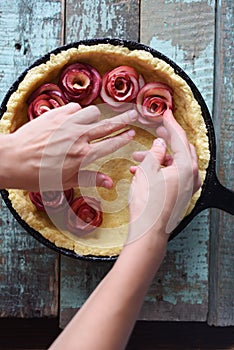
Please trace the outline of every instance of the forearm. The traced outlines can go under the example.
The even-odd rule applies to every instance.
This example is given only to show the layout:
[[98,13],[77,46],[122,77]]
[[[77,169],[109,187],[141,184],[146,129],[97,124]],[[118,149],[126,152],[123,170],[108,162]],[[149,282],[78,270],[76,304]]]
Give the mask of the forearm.
[[99,285],[84,305],[54,344],[51,349],[55,350],[63,349],[65,345],[67,350],[74,349],[91,349],[104,350],[106,349],[119,350],[124,348],[143,302],[145,294],[165,254],[167,243],[167,237],[154,232],[147,234],[139,240],[125,246],[119,258],[111,270]]
[[30,176],[28,176],[32,174],[32,170],[25,172],[25,170],[27,167],[26,162],[23,161],[23,152],[21,152],[20,147],[15,137],[14,133],[9,134],[0,134],[0,158],[1,162],[0,171],[0,189],[6,188],[13,189],[23,189],[28,187],[24,185],[28,185]]
[[[111,341],[109,349],[124,349],[143,303],[145,295],[151,282],[159,268],[166,252],[167,242],[168,236],[161,237],[155,232],[147,234],[134,243],[131,243],[125,247],[119,259],[113,267],[112,274],[119,276],[118,286],[117,284],[115,297],[120,298],[121,302],[120,305],[114,303],[115,318],[115,324],[109,339]],[[110,296],[110,306],[114,299],[112,300]],[[114,335],[118,332],[118,336]]]

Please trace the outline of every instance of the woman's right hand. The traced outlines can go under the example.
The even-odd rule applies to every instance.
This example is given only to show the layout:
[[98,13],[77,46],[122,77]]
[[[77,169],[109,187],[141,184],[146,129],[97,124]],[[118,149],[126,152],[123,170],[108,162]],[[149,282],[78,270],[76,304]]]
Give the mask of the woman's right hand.
[[[201,181],[199,176],[197,160],[195,149],[188,141],[185,132],[173,117],[172,113],[168,110],[164,115],[163,121],[163,125],[157,129],[157,134],[159,138],[155,140],[150,150],[146,152],[136,152],[133,154],[134,160],[142,162],[137,166],[131,167],[131,171],[134,175],[130,191],[129,203],[130,209],[130,220],[129,233],[127,243],[132,242],[146,233],[153,230],[165,234],[170,234],[177,225],[181,218],[193,194],[198,190],[201,185]],[[167,152],[167,146],[171,150],[170,155]]]

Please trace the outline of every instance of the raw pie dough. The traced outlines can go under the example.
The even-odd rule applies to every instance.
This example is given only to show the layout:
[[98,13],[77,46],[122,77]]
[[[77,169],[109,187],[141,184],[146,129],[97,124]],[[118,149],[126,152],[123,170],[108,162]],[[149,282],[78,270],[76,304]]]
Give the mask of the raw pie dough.
[[[50,60],[31,69],[20,84],[16,92],[11,95],[7,104],[7,110],[4,114],[0,123],[0,132],[8,133],[12,132],[28,121],[27,116],[27,99],[34,90],[46,82],[56,82],[64,66],[76,62],[87,63],[95,67],[101,75],[110,70],[120,65],[128,65],[134,67],[144,78],[146,82],[159,81],[168,84],[173,90],[173,97],[175,108],[174,116],[185,131],[190,142],[195,146],[198,158],[199,170],[202,181],[204,180],[210,156],[206,126],[203,119],[200,107],[187,83],[175,73],[173,68],[162,60],[154,57],[148,52],[140,50],[130,50],[125,47],[108,44],[97,44],[99,45],[87,46],[81,45],[77,48],[71,48],[56,55],[52,54]],[[81,193],[100,197],[104,213],[102,225],[94,231],[83,238],[78,238],[67,232],[62,232],[54,226],[45,213],[39,212],[29,199],[27,191],[17,190],[9,190],[9,198],[20,217],[47,239],[57,246],[73,250],[78,254],[82,255],[111,256],[119,254],[126,239],[128,226],[128,193],[132,175],[129,171],[129,167],[133,162],[131,155],[134,149],[149,149],[155,136],[152,134],[153,130],[149,129],[144,130],[140,127],[135,127],[136,136],[133,142],[111,155],[101,159],[89,167],[107,173],[113,178],[116,185],[112,191],[101,188],[95,189],[75,189],[76,195]],[[184,215],[190,213],[200,195],[200,189],[193,197]],[[100,103],[99,98],[94,103]]]

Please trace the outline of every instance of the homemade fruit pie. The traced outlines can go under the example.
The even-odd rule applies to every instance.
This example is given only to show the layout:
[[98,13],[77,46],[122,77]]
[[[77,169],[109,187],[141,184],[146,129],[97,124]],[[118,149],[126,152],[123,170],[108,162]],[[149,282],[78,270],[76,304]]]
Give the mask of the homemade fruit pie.
[[[205,177],[210,155],[206,128],[199,105],[186,81],[181,78],[168,63],[143,50],[130,50],[126,47],[107,44],[99,44],[89,46],[81,45],[64,50],[57,54],[51,54],[49,60],[34,67],[29,70],[15,92],[11,95],[7,104],[7,110],[4,114],[0,123],[0,131],[6,133],[14,132],[19,127],[35,118],[40,117],[48,110],[64,105],[71,101],[77,102],[83,107],[93,104],[98,104],[102,112],[102,118],[109,118],[130,108],[137,108],[139,115],[139,121],[132,126],[136,132],[134,140],[119,150],[89,165],[87,169],[104,172],[112,178],[115,185],[113,189],[95,188],[73,188],[63,192],[49,191],[40,193],[9,189],[9,195],[12,205],[23,220],[44,237],[57,246],[69,249],[80,255],[111,256],[119,254],[126,239],[128,230],[128,194],[132,176],[128,168],[135,163],[132,158],[133,151],[150,149],[155,136],[155,126],[162,121],[163,115],[166,109],[171,109],[176,119],[185,131],[189,140],[195,147],[198,157],[199,171],[202,181]],[[183,216],[190,214],[200,194],[199,190],[192,198]],[[50,213],[58,217],[63,218],[61,227],[53,222],[50,217]]]

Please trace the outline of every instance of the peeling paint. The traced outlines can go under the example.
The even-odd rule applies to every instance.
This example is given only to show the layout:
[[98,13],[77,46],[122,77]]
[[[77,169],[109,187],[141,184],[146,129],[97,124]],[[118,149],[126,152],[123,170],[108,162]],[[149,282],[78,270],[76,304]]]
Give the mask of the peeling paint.
[[[141,40],[152,47],[169,57],[183,69],[193,81],[200,91],[206,103],[211,114],[213,106],[213,87],[214,65],[214,54],[215,6],[215,1],[191,1],[187,2],[181,1],[171,1],[165,5],[164,0],[157,1],[157,8],[154,0],[142,0],[142,13]],[[149,16],[153,18],[153,21],[148,21]],[[143,30],[145,26],[148,30]]]
[[[212,105],[214,41],[214,13],[215,1],[183,0],[141,0],[142,13],[141,40],[169,56],[185,70],[201,91],[210,109]],[[157,317],[163,320],[165,308],[167,320],[180,320],[184,315],[191,320],[206,319],[208,296],[208,249],[207,245],[209,232],[208,213],[204,212],[192,222],[190,227],[169,244],[168,254],[147,295],[143,313],[148,320]],[[57,296],[56,284],[58,280],[56,260],[54,265],[53,254],[26,234],[15,221],[4,205],[1,209],[2,226],[0,226],[2,240],[0,248],[1,272],[0,294],[8,297],[0,299],[1,316],[43,316],[57,313]],[[0,73],[1,85],[0,98],[4,95],[13,80],[32,60],[61,43],[62,31],[60,0],[43,0],[34,1],[18,0],[14,2],[2,2],[3,10],[0,19],[0,28],[3,28],[0,46]],[[137,12],[138,2],[121,0],[112,2],[103,0],[91,2],[87,0],[78,1],[67,0],[67,40],[72,41],[89,37],[116,36],[137,40],[138,36]],[[103,274],[104,268],[85,267],[81,262],[64,261],[62,257],[63,266],[61,312],[67,308],[71,311],[85,300]],[[221,142],[223,159],[220,174],[229,184],[233,179],[233,171],[225,175],[226,168],[234,164],[230,154],[233,144],[230,134],[233,129],[233,122],[227,116],[232,106],[228,108],[232,95],[231,74],[226,74],[222,81],[227,98],[220,108],[225,113],[222,117]],[[233,241],[224,237],[226,244],[222,246],[219,258],[223,257],[221,267],[226,267],[221,272],[223,286],[228,287],[227,281],[233,270],[230,257],[227,252]],[[227,324],[234,314],[228,311],[228,303],[227,296],[233,295],[233,289],[228,293],[220,285],[219,293],[220,299],[217,310]],[[230,65],[233,46],[230,39],[225,52],[226,65]],[[231,221],[223,215],[221,215],[226,231],[230,233]],[[146,312],[148,302],[152,310]],[[20,49],[14,46],[20,43]],[[14,276],[14,285],[12,285],[12,276]],[[39,267],[37,258],[41,259]],[[216,2],[221,6],[221,1]]]
[[[0,74],[1,85],[0,94],[0,100],[1,102],[6,92],[21,72],[25,70],[32,62],[43,54],[61,44],[62,23],[61,8],[61,0],[52,1],[48,0],[40,1],[29,1],[18,0],[13,2],[1,2],[2,17],[0,19],[0,27],[5,35],[1,35],[0,48],[1,53],[0,58],[0,72],[5,72]],[[17,49],[16,44],[20,45],[20,49]]]
[[[103,0],[90,2],[89,0],[85,0],[78,2],[73,0],[69,0],[67,6],[67,33],[66,37],[67,41],[81,40],[83,39],[99,37],[113,37],[113,32],[115,37],[124,38],[130,38],[134,40],[138,40],[138,28],[137,21],[134,21],[133,12],[136,16],[139,12],[138,1],[133,0],[125,1],[117,1],[113,2],[110,0]],[[129,17],[127,22],[125,18]]]
[[[187,3],[190,4],[198,2],[196,3],[202,3],[206,2],[209,6],[213,6],[211,5],[215,2],[212,0],[205,1],[197,0],[183,0],[183,3]],[[177,3],[180,4],[181,2],[181,0],[165,0],[165,4],[173,4],[171,3],[175,4]]]
[[[199,58],[201,54],[211,42],[213,45],[214,37],[214,13],[215,1],[211,1],[209,5],[207,1],[191,1],[187,2],[183,1],[171,1],[165,6],[164,0],[158,0],[156,6],[154,0],[144,0],[142,3],[142,12],[146,12],[148,16],[145,16],[147,23],[142,22],[142,41],[149,44],[153,37],[161,41],[170,41],[172,46],[177,48],[183,51],[185,60],[191,61],[194,59]],[[147,30],[143,31],[145,25]]]
[[[53,317],[57,316],[58,297],[57,293],[58,277],[55,273],[54,266],[57,256],[54,252],[42,246],[21,227],[4,204],[0,204],[0,213],[1,217],[0,234],[1,239],[0,250],[0,317]],[[17,0],[15,1],[1,1],[0,33],[2,33],[0,43],[0,77],[1,81],[0,90],[0,99],[1,101],[11,84],[18,76],[32,61],[51,49],[61,44],[61,0],[50,0]],[[53,288],[57,291],[48,289],[49,282]]]
[[214,67],[212,62],[206,62],[207,57],[212,58],[214,54],[214,48],[213,44],[208,45],[201,55],[192,61],[192,62],[185,59],[184,51],[176,47],[172,47],[171,42],[169,41],[163,41],[153,37],[148,45],[163,53],[170,58],[182,68],[193,81],[201,93],[206,103],[211,114],[212,114],[213,102],[213,71]]

